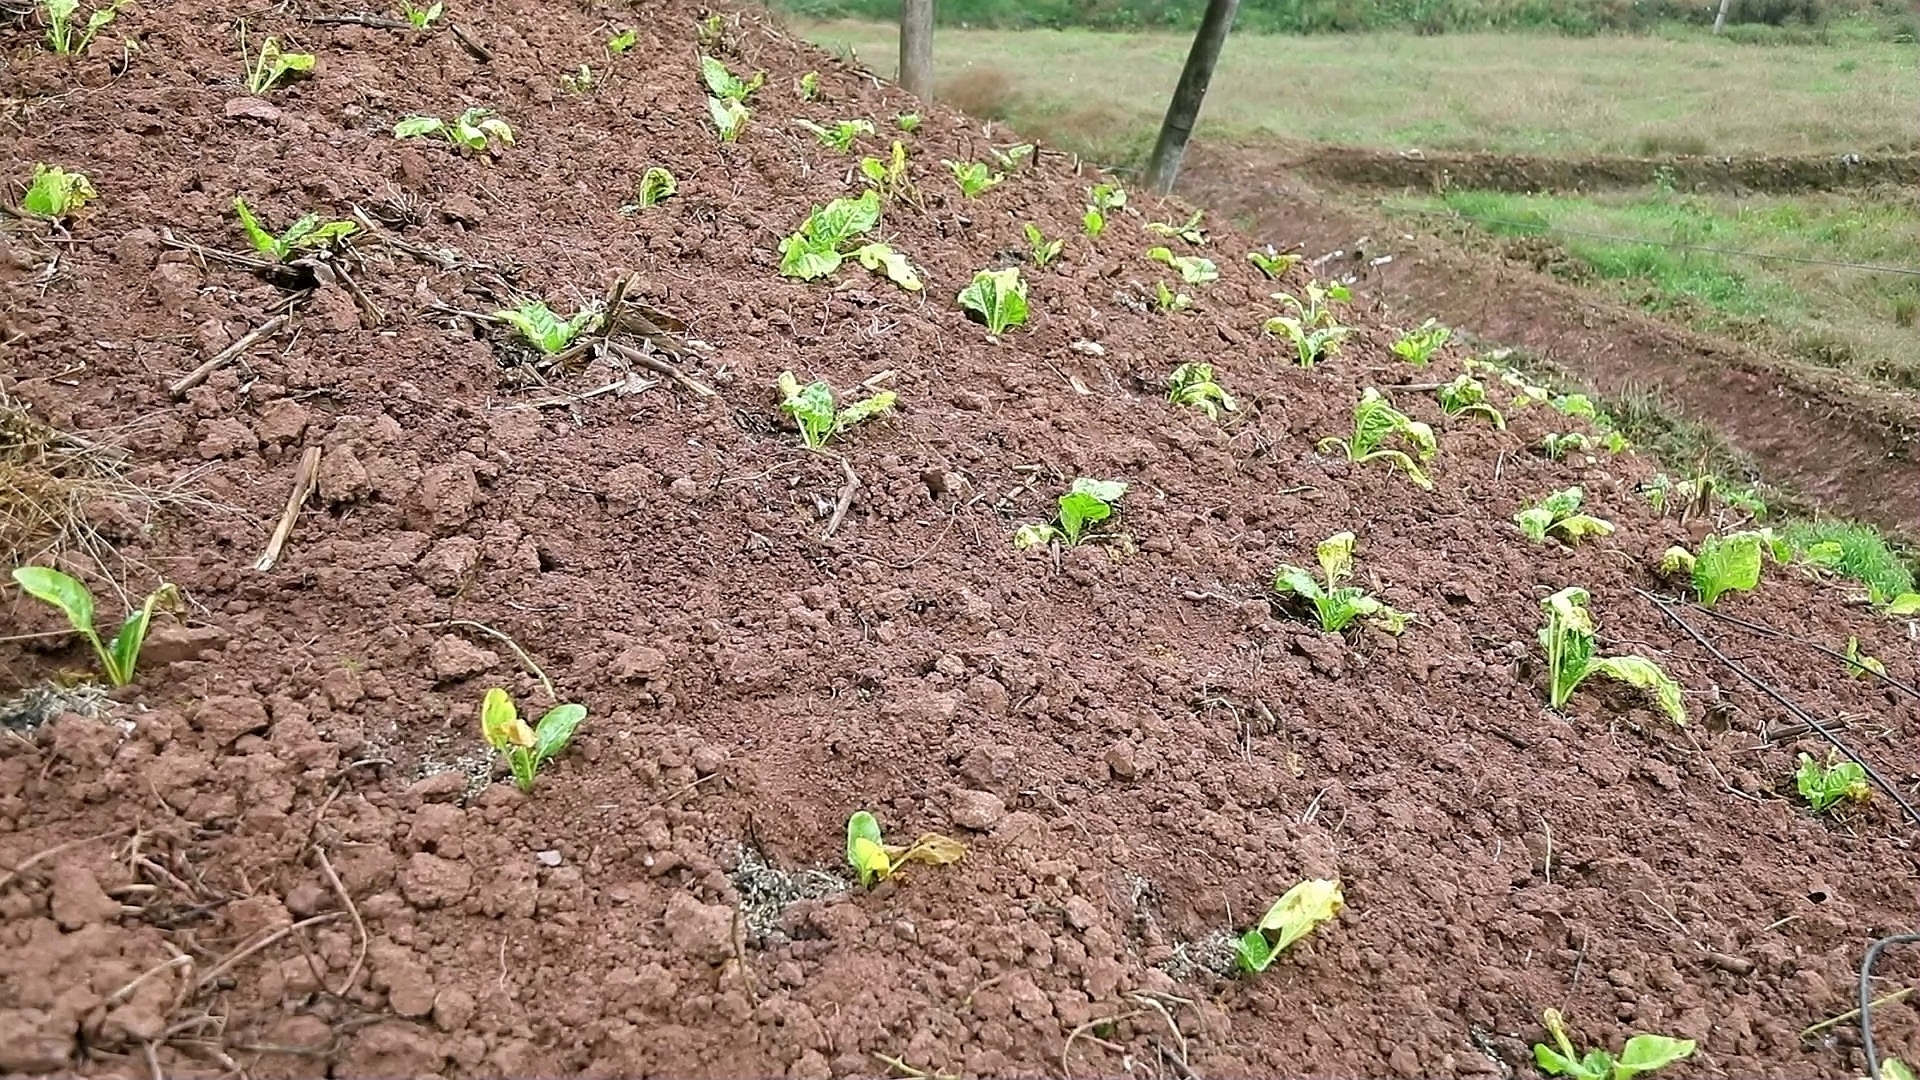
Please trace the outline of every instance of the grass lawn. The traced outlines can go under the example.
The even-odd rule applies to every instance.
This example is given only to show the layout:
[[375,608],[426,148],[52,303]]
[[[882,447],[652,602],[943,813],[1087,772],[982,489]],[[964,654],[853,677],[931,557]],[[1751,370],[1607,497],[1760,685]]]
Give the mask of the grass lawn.
[[[1240,35],[1229,40],[1201,119],[1199,138],[1258,138],[1377,147],[1576,154],[1755,153],[1865,153],[1919,145],[1913,122],[1920,109],[1912,46],[1874,42],[1821,45],[1742,45],[1698,35],[1574,38],[1548,35],[1379,33],[1304,37]],[[1191,40],[1185,34],[1039,30],[1009,31],[940,28],[934,54],[943,96],[976,115],[1006,119],[1033,135],[1111,164],[1134,160],[1151,140]],[[885,23],[798,23],[801,34],[891,76],[898,60],[895,28]]]

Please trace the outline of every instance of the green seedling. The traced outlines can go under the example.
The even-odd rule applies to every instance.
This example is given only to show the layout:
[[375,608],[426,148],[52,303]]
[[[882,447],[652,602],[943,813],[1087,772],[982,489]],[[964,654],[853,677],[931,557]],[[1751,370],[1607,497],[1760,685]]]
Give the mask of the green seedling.
[[677,180],[669,170],[659,165],[647,168],[635,186],[635,209],[647,209],[676,194],[677,190]]
[[1272,298],[1293,307],[1293,314],[1276,316],[1267,320],[1263,327],[1267,333],[1286,337],[1295,347],[1297,358],[1301,366],[1308,367],[1337,352],[1341,343],[1352,333],[1352,329],[1339,324],[1329,306],[1330,302],[1350,301],[1350,291],[1343,285],[1336,283],[1326,287],[1312,281],[1304,291],[1304,299],[1285,292],[1271,294]]
[[233,206],[243,229],[256,251],[284,262],[301,252],[327,249],[342,242],[359,228],[354,222],[343,220],[326,221],[319,214],[311,213],[303,216],[278,237],[264,229],[242,197],[236,197]]
[[1236,958],[1241,968],[1250,973],[1264,972],[1278,955],[1318,926],[1336,917],[1345,905],[1340,884],[1337,880],[1309,879],[1296,884],[1271,906],[1256,926],[1241,937],[1236,946]]
[[813,132],[822,144],[840,153],[847,153],[851,151],[854,142],[860,135],[871,135],[875,133],[874,125],[868,120],[857,118],[837,121],[831,129],[804,119],[794,121],[797,125]]
[[95,626],[95,605],[93,596],[85,584],[61,571],[43,567],[27,566],[14,569],[11,576],[25,593],[63,612],[74,630],[83,636],[92,647],[110,684],[117,687],[127,685],[134,677],[138,657],[148,633],[155,610],[163,606],[170,610],[178,599],[177,587],[164,582],[144,600],[140,608],[130,613],[112,639],[103,642]]
[[1883,1057],[1880,1063],[1880,1068],[1877,1080],[1920,1080],[1913,1068],[1897,1057]]
[[904,254],[896,251],[888,244],[876,242],[863,245],[852,252],[855,259],[867,270],[880,274],[907,292],[919,292],[923,287],[923,283]]
[[811,102],[819,100],[820,96],[820,74],[816,71],[809,71],[801,75],[797,83],[797,91],[801,100]]
[[82,208],[87,202],[97,197],[97,193],[86,174],[76,171],[70,172],[59,167],[35,163],[31,180],[21,202],[20,209],[25,213],[55,220],[63,219]]
[[1744,531],[1723,535],[1710,535],[1702,541],[1696,555],[1679,546],[1670,547],[1662,556],[1658,569],[1664,576],[1687,575],[1704,606],[1712,607],[1720,596],[1730,591],[1750,591],[1757,586],[1762,570],[1763,546],[1770,538],[1770,534],[1762,531]]
[[1451,338],[1452,330],[1433,319],[1427,319],[1421,326],[1404,334],[1391,345],[1394,354],[1416,366],[1426,366],[1434,353]]
[[825,380],[816,380],[802,387],[791,371],[783,371],[778,378],[777,386],[782,396],[779,409],[793,418],[805,445],[811,450],[821,451],[829,440],[861,422],[892,410],[898,400],[894,391],[879,391],[864,399],[842,408],[837,406],[831,387]]
[[964,197],[974,199],[1004,180],[1004,174],[992,172],[985,164],[974,162],[964,163],[943,159],[942,163],[950,169]]
[[992,147],[987,148],[1003,172],[1011,173],[1035,152],[1034,144],[1022,143],[1009,146],[1004,149]]
[[1096,238],[1105,230],[1105,215],[1093,207],[1088,207],[1083,216],[1083,233],[1090,239]]
[[1514,519],[1525,536],[1535,544],[1544,543],[1549,536],[1557,536],[1572,545],[1587,536],[1604,537],[1615,532],[1615,526],[1608,521],[1579,512],[1584,496],[1582,487],[1574,486],[1548,495],[1534,506],[1523,509],[1514,515]]
[[53,52],[59,55],[84,54],[100,31],[115,19],[123,2],[119,0],[94,10],[83,25],[76,27],[74,19],[79,10],[79,0],[38,0],[38,6],[47,29],[47,41]]
[[699,22],[697,26],[697,37],[699,46],[703,49],[712,49],[723,43],[725,30],[725,20],[723,15],[715,12]]
[[312,72],[316,62],[314,54],[282,51],[277,38],[270,36],[264,39],[257,54],[252,59],[248,59],[245,33],[243,24],[240,40],[246,86],[251,95],[261,96],[290,76]]
[[1551,433],[1544,437],[1542,443],[1542,451],[1549,459],[1559,461],[1571,453],[1589,454],[1594,445],[1586,434],[1578,432]]
[[1565,394],[1553,396],[1547,400],[1550,407],[1566,416],[1590,420],[1601,426],[1607,426],[1608,423],[1588,396],[1584,394]]
[[393,130],[396,138],[440,138],[463,150],[473,152],[486,151],[494,142],[505,148],[514,144],[514,135],[510,126],[487,109],[479,107],[465,109],[452,123],[430,116],[410,116],[397,123]]
[[1301,261],[1303,256],[1297,253],[1279,253],[1270,246],[1264,252],[1252,251],[1248,253],[1248,260],[1255,265],[1268,280],[1277,280]]
[[1486,400],[1487,395],[1484,383],[1469,374],[1463,373],[1436,390],[1436,397],[1443,412],[1450,417],[1474,415],[1483,416],[1497,428],[1502,430],[1506,429],[1506,420],[1503,414]]
[[1028,223],[1023,226],[1023,232],[1030,248],[1030,257],[1036,268],[1044,268],[1060,255],[1065,243],[1064,239],[1047,240],[1039,228],[1034,223]]
[[863,180],[884,199],[916,199],[916,193],[908,175],[907,164],[907,153],[903,143],[897,139],[893,141],[889,159],[884,160],[874,157],[863,157],[859,165]]
[[969,284],[958,294],[957,300],[964,309],[979,316],[993,335],[1000,335],[1010,328],[1024,324],[1028,319],[1027,285],[1020,277],[1018,267],[1009,267],[1000,270],[976,272]]
[[736,143],[752,112],[738,100],[709,96],[707,100],[709,115],[723,144]]
[[1127,193],[1119,183],[1109,182],[1094,185],[1090,187],[1088,196],[1090,204],[1096,209],[1104,213],[1110,213],[1124,208],[1127,204]]
[[561,86],[570,93],[580,96],[588,94],[594,88],[596,77],[589,64],[582,63],[576,71],[561,76]]
[[1680,685],[1651,660],[1637,655],[1602,657],[1594,656],[1597,628],[1587,608],[1590,595],[1584,588],[1570,587],[1549,596],[1542,603],[1547,622],[1537,635],[1546,657],[1549,679],[1549,704],[1556,710],[1562,710],[1576,689],[1587,677],[1597,674],[1616,679],[1650,694],[1663,712],[1678,725],[1687,722]]
[[1194,246],[1203,246],[1207,241],[1206,233],[1199,226],[1203,216],[1203,211],[1196,210],[1190,219],[1181,226],[1166,222],[1149,222],[1143,226],[1149,232],[1166,237],[1177,237]]
[[[1349,461],[1358,464],[1376,460],[1383,460],[1401,469],[1419,487],[1431,491],[1434,485],[1418,464],[1430,460],[1437,452],[1437,441],[1430,426],[1412,419],[1395,408],[1374,388],[1367,388],[1354,408],[1354,432],[1348,437],[1331,436],[1315,444],[1322,454],[1335,447],[1341,448]],[[1403,450],[1382,445],[1396,438],[1412,448],[1418,459]]]
[[1798,768],[1794,776],[1796,792],[1806,801],[1815,814],[1822,814],[1845,802],[1864,804],[1870,801],[1872,792],[1864,766],[1843,757],[1835,750],[1829,750],[1824,764],[1804,751],[1797,756]]
[[1316,558],[1322,574],[1317,581],[1307,569],[1290,565],[1280,566],[1274,580],[1274,590],[1284,596],[1291,595],[1311,604],[1317,621],[1324,633],[1341,633],[1358,618],[1393,635],[1402,632],[1414,615],[1391,608],[1359,586],[1341,584],[1353,575],[1353,550],[1357,539],[1352,532],[1340,532],[1316,546]]
[[1857,636],[1850,636],[1843,654],[1850,674],[1857,678],[1863,678],[1871,674],[1885,677],[1887,673],[1885,666],[1880,660],[1861,651]]
[[838,198],[814,209],[796,232],[781,241],[779,247],[782,257],[779,272],[784,276],[805,280],[813,280],[832,274],[844,260],[843,250],[847,244],[871,230],[878,224],[880,216],[879,196],[871,189],[856,199]]
[[908,863],[918,862],[930,865],[944,865],[956,862],[963,857],[966,847],[960,842],[941,833],[925,832],[911,846],[901,847],[886,845],[878,823],[870,812],[858,811],[850,815],[847,826],[847,860],[862,887],[869,888],[900,873],[898,868]]
[[1204,284],[1219,280],[1219,271],[1211,259],[1194,256],[1177,256],[1167,247],[1154,247],[1147,252],[1148,258],[1165,264],[1177,270],[1184,281],[1190,284]]
[[902,113],[894,116],[894,123],[903,132],[912,133],[920,127],[922,119],[919,113]]
[[539,770],[564,750],[587,715],[586,707],[575,703],[563,703],[549,710],[531,727],[520,717],[511,696],[506,690],[497,687],[486,690],[481,706],[481,725],[484,740],[497,751],[505,755],[516,786],[524,793],[531,793]]
[[626,28],[608,38],[605,44],[609,53],[615,56],[623,56],[633,49],[637,43],[637,32],[632,28]]
[[569,319],[562,320],[543,300],[533,299],[520,304],[517,308],[494,311],[493,317],[511,326],[529,343],[545,355],[554,355],[565,351],[579,335],[598,328],[601,322],[601,310],[595,303],[584,307]]
[[1168,379],[1170,402],[1191,406],[1204,412],[1209,419],[1218,420],[1221,411],[1236,411],[1236,401],[1215,381],[1213,364],[1201,362],[1186,362],[1177,366]]
[[709,55],[701,54],[700,59],[701,75],[712,96],[721,100],[742,103],[765,83],[765,72],[757,72],[748,80],[743,80],[732,74],[723,62]]
[[444,16],[444,4],[438,1],[426,6],[417,6],[408,0],[401,0],[401,9],[403,16],[414,30],[423,32],[429,29]]
[[1088,538],[1087,529],[1111,517],[1115,506],[1124,495],[1128,486],[1125,482],[1101,480],[1082,477],[1074,480],[1067,493],[1058,498],[1055,523],[1022,525],[1015,532],[1014,545],[1020,549],[1046,546],[1059,539],[1069,546],[1077,545]]
[[1170,314],[1185,311],[1193,305],[1193,299],[1189,294],[1172,290],[1163,282],[1155,282],[1154,304],[1157,310],[1164,314]]
[[1696,1049],[1693,1041],[1648,1034],[1637,1034],[1631,1037],[1617,1056],[1603,1049],[1593,1049],[1582,1055],[1575,1050],[1565,1029],[1562,1015],[1557,1009],[1546,1009],[1542,1020],[1558,1049],[1542,1044],[1534,1044],[1535,1064],[1548,1076],[1563,1076],[1579,1080],[1625,1080],[1654,1071],[1689,1057]]
[[1907,592],[1891,597],[1881,609],[1881,614],[1895,618],[1907,618],[1920,616],[1920,593]]

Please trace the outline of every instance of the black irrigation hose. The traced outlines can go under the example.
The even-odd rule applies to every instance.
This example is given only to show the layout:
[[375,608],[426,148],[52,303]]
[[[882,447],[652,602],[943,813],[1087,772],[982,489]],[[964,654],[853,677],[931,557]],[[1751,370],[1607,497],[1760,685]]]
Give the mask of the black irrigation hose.
[[1772,686],[1728,657],[1676,612],[1672,603],[1644,590],[1633,590],[1652,603],[1710,654],[1743,680],[1770,698],[1852,761],[1860,766],[1867,776],[1891,798],[1914,824],[1920,825],[1920,813],[1868,762],[1811,713],[1788,699]]
[[1858,668],[1872,674],[1884,683],[1920,700],[1920,689],[1872,668],[1857,664],[1842,653],[1814,642],[1795,637],[1775,628],[1751,622],[1705,607],[1695,606],[1694,610],[1726,623],[1741,627],[1770,638],[1800,645],[1842,662],[1850,668]]
[[1920,943],[1920,934],[1908,933],[1882,938],[1871,943],[1866,950],[1860,969],[1858,1018],[1862,1048],[1867,1068],[1867,1076],[1876,1080],[1880,1077],[1880,1062],[1873,1042],[1871,1022],[1872,995],[1871,990],[1872,970],[1879,953],[1889,946]]

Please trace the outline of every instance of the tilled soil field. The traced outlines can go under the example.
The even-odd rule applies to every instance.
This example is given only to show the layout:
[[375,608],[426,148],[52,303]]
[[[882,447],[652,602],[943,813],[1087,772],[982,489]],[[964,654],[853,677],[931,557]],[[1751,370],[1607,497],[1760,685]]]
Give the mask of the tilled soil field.
[[[1430,393],[1465,357],[1405,365],[1363,295],[1342,315],[1362,328],[1335,357],[1305,369],[1261,325],[1305,273],[1266,283],[1226,229],[1201,248],[1142,228],[1188,212],[1135,200],[1093,241],[1080,233],[1090,174],[1046,150],[973,200],[939,162],[986,161],[1015,137],[933,107],[903,140],[921,200],[889,200],[875,233],[919,267],[927,288],[911,294],[853,264],[811,284],[780,277],[778,245],[816,205],[860,190],[854,165],[793,121],[872,120],[855,149],[883,157],[909,99],[743,13],[475,1],[427,32],[153,0],[124,11],[85,59],[48,56],[31,25],[5,31],[3,173],[23,185],[38,161],[86,171],[100,195],[62,227],[6,222],[0,388],[58,426],[124,445],[137,480],[196,498],[92,508],[114,558],[65,557],[118,620],[115,592],[177,582],[187,599],[101,714],[20,720],[0,750],[0,1072],[140,1076],[1531,1076],[1543,1009],[1558,1008],[1593,1046],[1647,1031],[1699,1040],[1670,1076],[1855,1077],[1864,1065],[1856,1022],[1803,1030],[1850,1010],[1866,944],[1915,923],[1914,827],[1889,797],[1818,818],[1792,793],[1794,754],[1825,749],[1780,700],[1835,726],[1909,800],[1920,771],[1920,698],[1809,647],[1858,644],[1909,685],[1920,654],[1907,627],[1869,612],[1852,585],[1773,565],[1753,592],[1669,620],[1654,562],[1713,527],[1635,494],[1659,466],[1629,453],[1546,459],[1542,437],[1583,424],[1536,404],[1504,430],[1441,414]],[[1605,650],[1651,656],[1683,683],[1692,723],[1679,728],[1623,686],[1589,682],[1562,715],[1545,707],[1540,599],[1571,584],[1590,588]],[[1403,633],[1322,634],[1271,591],[1274,572],[1342,529],[1358,534],[1356,582],[1417,617]],[[501,685],[537,714],[555,699],[501,634],[589,714],[574,744],[522,796],[479,738],[481,693]],[[540,295],[567,313],[633,275],[608,349],[553,366],[474,317]],[[1429,493],[1389,466],[1321,455],[1369,385],[1439,431]],[[1258,975],[1236,974],[1220,943],[1306,877],[1339,878],[1348,906]],[[308,212],[365,219],[339,269],[240,265],[235,195],[276,226]],[[900,407],[809,453],[777,407],[779,372],[897,390]],[[939,830],[967,843],[965,858],[860,890],[844,863],[847,815],[871,809],[897,840]],[[0,688],[32,688],[88,669],[85,652],[49,611],[9,591]],[[1019,551],[1011,541],[1081,475],[1131,484],[1097,544]],[[1571,483],[1618,532],[1577,546],[1528,544],[1510,515]],[[977,269],[1017,265],[1031,285],[1031,321],[994,339],[953,300]],[[496,110],[516,141],[476,155],[390,133],[405,116],[473,107]],[[698,66],[702,38],[735,73],[768,72],[737,144],[717,140]],[[319,57],[311,76],[254,96],[242,86],[234,23]],[[1164,380],[1181,361],[1211,361],[1240,408],[1217,419],[1167,400]],[[271,570],[256,565],[316,449],[315,487]],[[1873,1010],[1881,1053],[1920,1054],[1907,1005]],[[1144,253],[1155,244],[1218,261],[1220,281],[1192,286]],[[671,169],[677,194],[623,214],[648,166]],[[1909,984],[1920,963],[1895,949],[1877,967],[1876,995]],[[1052,266],[1028,265],[1024,222],[1068,242]],[[265,332],[194,386],[170,387],[263,325]],[[1193,294],[1191,311],[1151,310],[1156,281]]]

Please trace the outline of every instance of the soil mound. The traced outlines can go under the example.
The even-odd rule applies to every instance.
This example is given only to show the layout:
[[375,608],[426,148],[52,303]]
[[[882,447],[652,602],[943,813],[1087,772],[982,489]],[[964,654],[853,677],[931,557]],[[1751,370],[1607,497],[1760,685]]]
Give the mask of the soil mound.
[[[789,39],[752,12],[705,24],[697,8],[462,2],[429,34],[272,11],[247,27],[319,56],[312,76],[256,96],[242,88],[230,12],[159,0],[126,10],[89,57],[69,63],[6,30],[4,173],[24,180],[37,160],[86,171],[100,195],[64,229],[7,224],[0,318],[6,390],[64,430],[127,430],[131,478],[193,482],[213,509],[101,520],[136,595],[165,577],[189,599],[99,718],[69,711],[0,742],[0,1072],[107,1075],[1526,1076],[1542,1009],[1558,1006],[1594,1045],[1646,1030],[1700,1041],[1684,1075],[1856,1076],[1856,1027],[1801,1030],[1847,1009],[1864,944],[1913,919],[1912,829],[1884,793],[1835,822],[1790,798],[1794,753],[1824,748],[1734,666],[1844,733],[1897,784],[1920,772],[1917,698],[1805,646],[1858,644],[1910,683],[1917,646],[1838,585],[1781,566],[1719,609],[1778,638],[1680,607],[1697,641],[1642,595],[1659,552],[1706,529],[1635,494],[1657,466],[1628,453],[1543,457],[1542,438],[1579,424],[1543,406],[1513,412],[1509,429],[1443,415],[1419,384],[1451,379],[1463,357],[1408,367],[1362,296],[1342,351],[1309,369],[1260,327],[1279,307],[1228,229],[1200,248],[1143,229],[1184,209],[1135,204],[1092,241],[1080,233],[1090,175],[1045,149],[976,199],[963,199],[941,161],[986,162],[1013,137],[933,107],[903,140],[922,202],[888,201],[873,235],[907,256],[927,285],[911,294],[853,263],[816,283],[779,277],[779,244],[816,205],[860,191],[853,163],[794,122],[871,119],[858,149],[884,156],[904,96]],[[1625,689],[1586,686],[1563,716],[1543,705],[1540,599],[1571,584],[1590,588],[1606,650],[1652,656],[1683,683],[1693,724],[1680,729]],[[1404,633],[1323,634],[1274,603],[1272,574],[1340,530],[1357,532],[1358,583],[1416,618]],[[480,695],[499,684],[536,712],[552,700],[503,635],[589,715],[575,742],[523,797],[478,738]],[[1220,942],[1304,877],[1339,877],[1348,907],[1256,977],[1222,974]],[[628,279],[611,350],[548,364],[473,317],[539,295],[567,314]],[[1390,466],[1320,454],[1369,385],[1439,431],[1428,492]],[[840,436],[841,462],[802,449],[772,390],[781,372],[897,391],[899,409]],[[967,842],[965,859],[861,891],[844,880],[844,822],[865,807],[898,839],[941,830]],[[236,195],[274,227],[311,212],[363,222],[347,262],[251,267],[202,249],[243,250]],[[1027,266],[1031,321],[993,340],[953,300],[977,270],[1025,263],[1025,222],[1068,242],[1053,266]],[[0,687],[33,687],[92,661],[50,614],[10,591]],[[1010,541],[1083,475],[1130,484],[1100,544],[1020,551]],[[1575,548],[1528,545],[1510,515],[1572,483],[1619,532]],[[769,72],[737,144],[717,141],[698,64],[701,36],[734,73]],[[477,106],[510,123],[514,145],[478,155],[390,134],[410,114],[451,118]],[[1166,399],[1166,377],[1184,361],[1211,362],[1239,408],[1216,419]],[[1884,1052],[1920,1052],[1909,1012],[1882,1006],[1875,1029]],[[1220,281],[1187,286],[1146,249],[1216,259]],[[678,193],[629,213],[648,166],[671,169]],[[270,570],[257,569],[284,506],[313,486]],[[1193,295],[1190,311],[1153,311],[1156,282]],[[1915,959],[1891,952],[1882,974],[1911,979]]]

